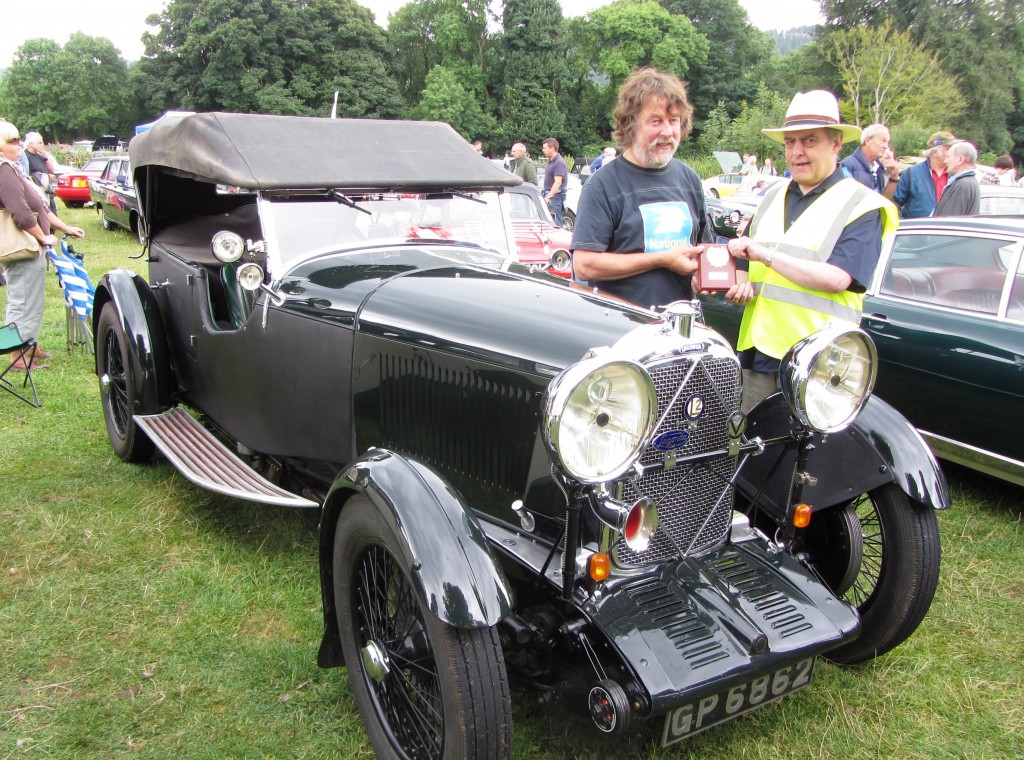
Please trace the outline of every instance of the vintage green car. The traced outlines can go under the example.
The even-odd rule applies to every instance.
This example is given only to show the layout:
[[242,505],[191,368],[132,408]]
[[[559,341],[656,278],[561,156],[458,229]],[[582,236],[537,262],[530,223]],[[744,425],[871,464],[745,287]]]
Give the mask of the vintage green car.
[[156,448],[197,485],[273,508],[287,506],[320,510],[319,560],[324,628],[317,662],[324,667],[348,667],[348,683],[378,757],[497,760],[512,755],[511,690],[588,716],[596,730],[613,735],[639,720],[659,720],[664,745],[680,740],[810,684],[819,655],[845,664],[868,660],[901,644],[926,616],[939,577],[940,547],[936,510],[949,507],[949,491],[934,458],[909,423],[871,392],[876,354],[862,330],[825,330],[798,346],[783,371],[786,389],[747,417],[739,409],[740,369],[726,341],[698,321],[695,303],[677,303],[656,314],[516,263],[507,189],[520,180],[479,157],[447,124],[230,114],[197,114],[164,120],[132,141],[130,152],[148,239],[148,279],[122,269],[107,273],[96,290],[94,317],[99,396],[112,449],[127,462],[145,461]]

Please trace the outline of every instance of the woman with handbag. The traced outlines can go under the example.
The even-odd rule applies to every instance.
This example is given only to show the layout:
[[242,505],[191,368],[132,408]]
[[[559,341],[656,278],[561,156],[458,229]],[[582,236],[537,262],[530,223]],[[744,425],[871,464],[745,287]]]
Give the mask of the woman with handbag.
[[[85,235],[81,228],[68,226],[47,208],[39,193],[34,189],[18,163],[23,149],[17,127],[0,119],[0,261],[4,266],[7,283],[7,303],[5,324],[16,323],[22,338],[38,340],[45,303],[45,247],[56,245],[57,239],[50,231],[55,229],[79,239]],[[50,355],[38,349],[35,356],[41,360]],[[13,366],[17,369],[26,369],[20,358]],[[44,366],[33,364],[33,369]]]

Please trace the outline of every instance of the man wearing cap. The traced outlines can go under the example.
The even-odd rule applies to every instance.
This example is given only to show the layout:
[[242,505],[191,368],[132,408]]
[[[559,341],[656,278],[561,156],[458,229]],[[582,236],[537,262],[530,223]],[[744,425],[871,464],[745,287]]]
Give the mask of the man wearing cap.
[[621,86],[614,112],[614,137],[624,152],[590,177],[582,191],[572,241],[574,275],[596,288],[645,307],[664,306],[676,301],[692,299],[691,276],[696,270],[700,250],[695,243],[713,241],[700,177],[691,167],[674,157],[682,139],[689,135],[693,113],[684,83],[675,75],[648,67],[635,70]]
[[927,159],[899,174],[898,184],[891,176],[884,194],[900,208],[901,218],[927,217],[932,215],[938,201],[942,196],[948,180],[945,164],[946,150],[958,139],[948,132],[940,131],[931,135],[925,153]]
[[831,322],[858,326],[861,315],[863,294],[872,277],[884,238],[894,234],[899,222],[896,208],[880,194],[845,175],[837,160],[843,143],[860,137],[860,129],[840,122],[838,103],[834,95],[821,89],[795,95],[782,128],[761,130],[770,138],[784,143],[792,182],[778,183],[769,190],[750,223],[749,235],[729,241],[730,254],[749,262],[747,276],[738,275],[738,283],[726,293],[726,301],[745,305],[737,343],[744,377],[742,408],[746,412],[778,389],[778,372],[781,359],[794,344]]
[[974,172],[977,159],[977,150],[974,145],[966,141],[957,141],[947,149],[945,160],[945,164],[949,178],[945,189],[935,208],[934,216],[950,216],[977,215],[980,210],[980,187]]

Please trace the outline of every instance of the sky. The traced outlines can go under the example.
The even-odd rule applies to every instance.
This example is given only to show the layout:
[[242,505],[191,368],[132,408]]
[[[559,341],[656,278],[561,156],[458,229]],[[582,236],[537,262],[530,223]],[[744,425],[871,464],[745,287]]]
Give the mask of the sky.
[[[106,37],[114,43],[125,60],[133,61],[142,56],[141,34],[146,31],[156,31],[145,25],[146,16],[163,10],[166,0],[101,0],[97,3],[80,0],[30,0],[31,14],[23,16],[19,24],[17,12],[0,25],[0,69],[11,65],[15,51],[29,38],[49,38],[64,46],[72,32],[81,32],[94,37]],[[819,0],[739,0],[754,26],[766,30],[815,25],[821,21]],[[359,0],[373,12],[378,23],[386,26],[387,16],[409,0]],[[564,15],[568,17],[583,15],[593,9],[606,4],[611,0],[560,0]],[[3,0],[26,10],[29,6],[17,0]]]

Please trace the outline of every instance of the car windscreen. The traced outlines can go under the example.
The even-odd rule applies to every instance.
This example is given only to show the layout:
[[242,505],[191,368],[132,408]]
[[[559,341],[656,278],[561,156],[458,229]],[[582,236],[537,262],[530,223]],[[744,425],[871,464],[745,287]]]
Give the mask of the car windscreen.
[[452,193],[394,193],[348,194],[338,191],[333,197],[315,196],[264,196],[260,205],[273,271],[286,271],[307,258],[363,245],[371,245],[398,240],[439,240],[469,243],[496,251],[502,257],[512,256],[514,249],[504,211],[495,192],[484,192],[471,195]]

